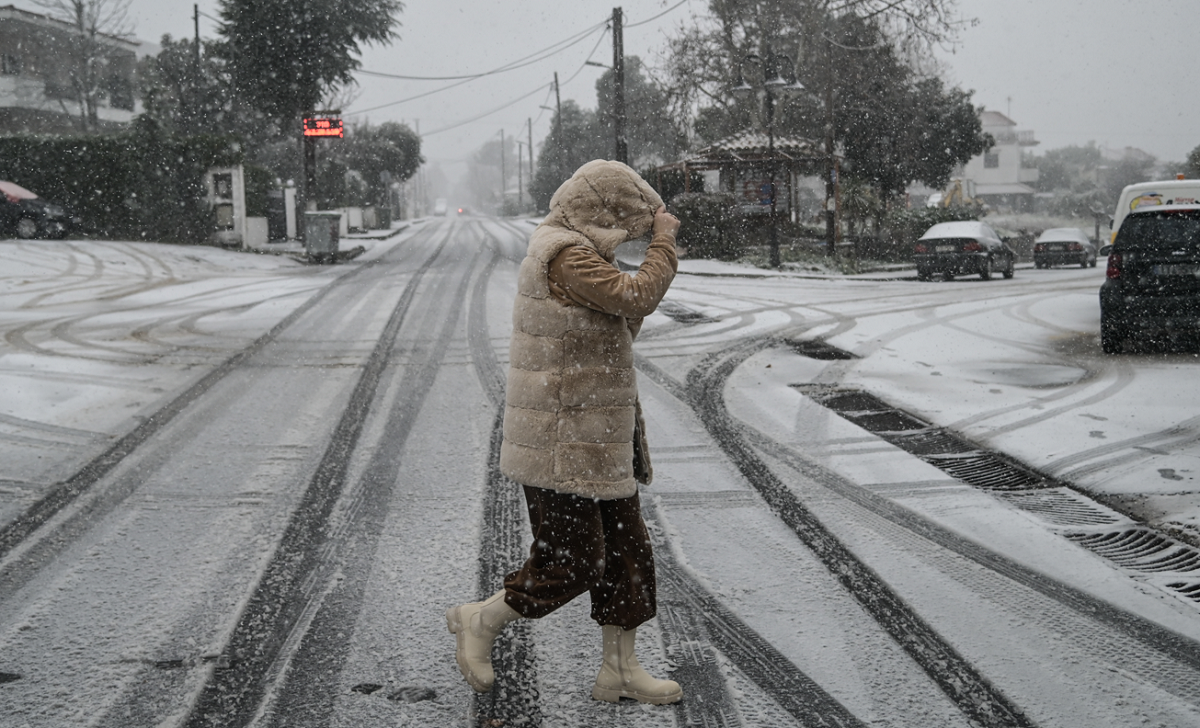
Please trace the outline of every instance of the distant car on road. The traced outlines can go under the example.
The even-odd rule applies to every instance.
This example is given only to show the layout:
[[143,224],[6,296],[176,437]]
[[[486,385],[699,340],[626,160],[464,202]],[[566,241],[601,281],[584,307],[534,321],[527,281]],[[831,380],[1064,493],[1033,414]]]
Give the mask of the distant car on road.
[[57,238],[65,237],[72,221],[62,206],[42,198],[36,194],[14,183],[0,180],[0,234],[15,235],[20,238],[27,239],[38,237]]
[[984,280],[990,280],[994,272],[999,272],[1006,278],[1012,278],[1015,270],[1016,252],[1002,241],[994,230],[985,223],[977,221],[956,221],[936,224],[923,234],[914,247],[914,256],[919,280],[930,280],[934,274],[941,274],[947,281],[960,274],[978,274]]
[[438,198],[435,202],[433,214],[436,216],[446,216],[448,213],[448,207],[447,200],[443,198]]
[[1055,265],[1079,265],[1083,267],[1096,267],[1097,247],[1080,228],[1053,228],[1045,231],[1035,240],[1033,251],[1035,268],[1045,268]]
[[1107,353],[1119,353],[1130,334],[1142,334],[1142,341],[1153,341],[1160,336],[1171,338],[1180,333],[1194,337],[1200,333],[1200,204],[1187,205],[1164,205],[1129,213],[1119,227],[1113,244],[1100,250],[1108,253],[1106,279],[1099,291],[1101,314],[1100,332],[1102,349]]

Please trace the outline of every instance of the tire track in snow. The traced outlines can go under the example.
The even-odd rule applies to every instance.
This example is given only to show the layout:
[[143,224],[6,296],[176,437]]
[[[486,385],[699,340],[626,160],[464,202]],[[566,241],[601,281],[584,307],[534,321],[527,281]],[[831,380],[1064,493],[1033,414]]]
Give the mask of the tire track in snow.
[[[324,537],[332,511],[343,495],[349,464],[393,347],[424,275],[441,255],[449,238],[448,233],[409,281],[366,363],[320,462],[292,516],[269,564],[264,570],[227,642],[222,656],[195,701],[184,725],[191,728],[246,726],[255,720],[284,647],[322,583],[317,577],[335,545]],[[423,372],[431,384],[437,362]]]
[[[500,472],[499,462],[505,399],[505,377],[490,341],[486,315],[487,286],[492,273],[503,255],[499,241],[485,232],[492,256],[473,288],[468,320],[468,342],[474,367],[484,390],[496,411],[489,441],[480,542],[477,597],[483,600],[496,591],[507,573],[519,568],[525,557],[522,533],[527,522],[521,488]],[[537,662],[532,626],[529,620],[519,620],[508,625],[497,639],[493,653],[495,680],[492,690],[485,694],[472,693],[471,728],[497,721],[502,725],[515,724],[537,728],[543,721],[537,685]]]
[[[421,300],[424,333],[388,354],[388,359],[408,362],[400,394],[391,406],[380,441],[387,446],[375,448],[357,483],[342,497],[350,503],[333,515],[317,567],[302,600],[308,607],[288,639],[294,649],[283,649],[278,668],[271,670],[268,683],[278,683],[278,690],[267,690],[270,705],[259,706],[264,717],[255,724],[285,728],[321,728],[330,724],[340,688],[339,678],[347,660],[380,537],[386,525],[396,483],[403,465],[401,454],[435,380],[461,316],[467,286],[481,251],[475,247],[475,258],[465,267],[450,274],[459,278],[430,285]],[[439,303],[444,306],[444,315],[434,318]]]
[[[795,497],[753,450],[724,405],[723,386],[728,377],[745,359],[775,343],[770,337],[746,339],[722,351],[709,355],[687,375],[687,384],[681,385],[651,362],[641,359],[637,365],[669,392],[693,408],[719,446],[784,523],[802,540],[876,621],[905,650],[968,718],[987,728],[1021,728],[1034,726],[1025,713],[985,678],[870,569],[864,564]],[[750,678],[759,671],[752,664]]]
[[[86,518],[93,514],[76,514],[68,524],[61,524],[54,539],[40,539],[35,557],[23,559],[26,565],[4,563],[8,556],[21,547],[45,524],[88,492],[99,481],[139,447],[148,441],[219,382],[273,342],[285,331],[333,292],[352,282],[374,262],[351,269],[311,295],[308,299],[257,339],[219,364],[173,399],[165,404],[84,466],[72,476],[49,491],[17,518],[0,528],[0,583],[13,584],[15,571],[27,571],[31,564],[45,563],[53,554],[61,551],[70,539],[63,535],[86,528]],[[54,541],[50,547],[45,546],[46,541]]]

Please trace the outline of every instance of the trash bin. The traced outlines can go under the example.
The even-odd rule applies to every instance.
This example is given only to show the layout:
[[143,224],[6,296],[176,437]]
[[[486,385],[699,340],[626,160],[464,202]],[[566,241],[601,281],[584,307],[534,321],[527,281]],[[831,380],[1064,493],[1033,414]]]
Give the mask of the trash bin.
[[339,229],[341,213],[329,211],[317,211],[315,212],[305,212],[305,247],[308,258],[314,262],[334,262],[338,251],[339,243]]

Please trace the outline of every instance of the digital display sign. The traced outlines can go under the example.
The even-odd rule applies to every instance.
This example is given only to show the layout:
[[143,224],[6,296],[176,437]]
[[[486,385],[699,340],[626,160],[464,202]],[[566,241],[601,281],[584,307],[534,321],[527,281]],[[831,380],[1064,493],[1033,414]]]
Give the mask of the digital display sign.
[[343,137],[343,123],[341,117],[336,117],[321,116],[321,117],[303,118],[303,135],[307,137]]

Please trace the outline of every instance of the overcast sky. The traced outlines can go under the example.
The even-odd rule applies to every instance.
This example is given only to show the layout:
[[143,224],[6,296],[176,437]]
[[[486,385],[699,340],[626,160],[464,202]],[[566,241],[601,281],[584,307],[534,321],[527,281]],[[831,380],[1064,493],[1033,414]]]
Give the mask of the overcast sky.
[[[960,15],[978,22],[962,31],[952,52],[942,53],[948,82],[975,91],[974,103],[1009,114],[1021,129],[1032,129],[1041,143],[1034,152],[1093,141],[1112,148],[1137,147],[1167,161],[1181,160],[1200,143],[1200,97],[1196,75],[1200,0],[1157,0],[1152,4],[1115,0],[959,0]],[[450,76],[480,73],[508,64],[559,42],[578,37],[578,42],[552,57],[513,71],[483,78],[426,97],[394,103],[451,84],[447,81],[408,81],[361,75],[359,93],[346,110],[362,113],[373,122],[400,120],[421,126],[428,160],[442,163],[453,177],[457,163],[502,130],[526,140],[525,122],[532,117],[535,147],[549,131],[550,113],[538,107],[554,105],[550,84],[556,70],[562,81],[562,96],[595,107],[594,83],[604,69],[583,65],[587,58],[611,64],[611,38],[599,28],[619,1],[626,14],[626,53],[654,62],[671,31],[706,9],[706,0],[688,0],[659,19],[637,25],[673,7],[679,0],[437,0],[409,0],[400,18],[400,39],[387,48],[368,47],[363,56],[364,70],[412,76]],[[173,0],[130,0],[139,38],[157,42],[162,34],[192,35],[192,3]],[[201,18],[201,35],[215,37],[216,22]],[[200,0],[201,12],[216,17],[216,0]],[[515,101],[512,105],[476,120],[469,120]],[[10,0],[32,10],[29,0]]]

